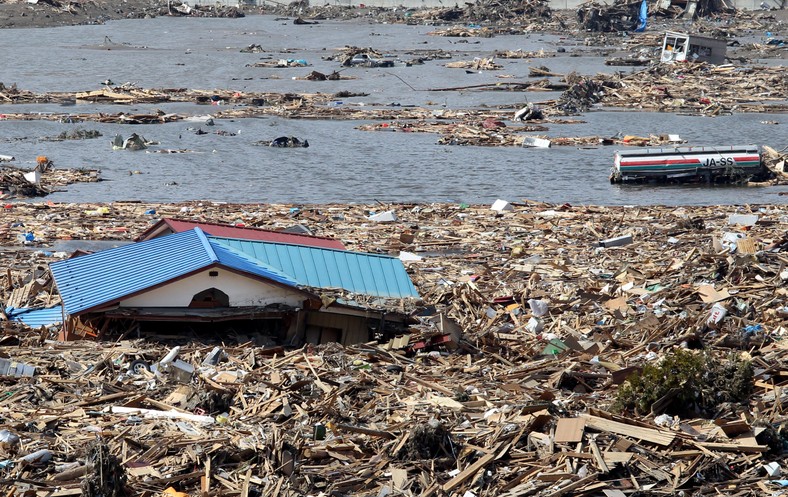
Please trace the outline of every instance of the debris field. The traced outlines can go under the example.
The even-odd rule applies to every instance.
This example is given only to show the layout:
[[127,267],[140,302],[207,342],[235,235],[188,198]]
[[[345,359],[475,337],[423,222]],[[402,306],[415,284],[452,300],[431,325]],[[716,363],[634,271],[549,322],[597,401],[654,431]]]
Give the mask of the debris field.
[[[57,326],[32,329],[4,320],[0,347],[6,392],[0,404],[1,476],[7,495],[108,495],[99,489],[123,488],[131,495],[488,495],[607,495],[678,494],[778,495],[785,458],[783,353],[787,319],[788,213],[784,206],[650,207],[596,207],[499,201],[493,206],[454,204],[338,205],[243,205],[200,202],[177,204],[121,203],[86,205],[44,203],[6,204],[1,236],[6,270],[2,278],[4,307],[49,306],[59,301],[46,270],[48,262],[69,254],[50,252],[56,240],[131,240],[161,215],[279,230],[300,223],[318,235],[339,238],[351,250],[401,255],[423,300],[410,334],[384,343],[308,345],[292,347],[263,343],[256,336],[138,336],[131,332],[97,341],[57,342]],[[656,399],[645,397],[643,389],[655,377],[677,380]],[[172,353],[195,370],[189,376],[162,364]],[[374,223],[368,217],[383,208],[396,212],[395,222]],[[711,378],[702,373],[710,364],[724,372]],[[139,360],[160,364],[157,370],[135,367]],[[14,242],[32,232],[33,241]]]

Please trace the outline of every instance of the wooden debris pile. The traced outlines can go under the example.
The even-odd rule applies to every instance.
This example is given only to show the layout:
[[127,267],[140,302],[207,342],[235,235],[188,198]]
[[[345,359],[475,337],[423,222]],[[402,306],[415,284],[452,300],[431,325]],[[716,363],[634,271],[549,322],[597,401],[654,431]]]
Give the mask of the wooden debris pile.
[[100,172],[94,169],[80,168],[59,169],[49,168],[43,171],[31,170],[30,171],[8,166],[0,166],[0,199],[46,196],[60,186],[81,182],[96,182],[101,181]]
[[[89,103],[118,104],[122,105],[142,103],[188,102],[208,105],[218,102],[255,106],[268,105],[284,105],[296,99],[319,103],[325,102],[331,96],[322,94],[304,94],[257,92],[244,92],[226,89],[209,90],[176,88],[160,89],[143,89],[132,86],[119,86],[96,90],[77,92],[57,92],[39,93],[15,88],[0,90],[0,103]],[[160,122],[168,116],[175,115],[159,112]]]
[[[505,81],[429,89],[429,91],[564,91],[559,99],[542,102],[541,106],[546,115],[576,114],[590,110],[594,104],[651,111],[698,114],[712,116],[738,112],[785,112],[788,107],[788,79],[780,66],[712,65],[704,63],[656,64],[638,72],[587,76],[555,73],[547,66],[530,66],[528,72],[533,81]],[[329,93],[313,93],[307,94],[242,92],[230,90],[197,90],[175,89],[146,90],[118,87],[87,92],[39,94],[20,90],[6,90],[7,103],[88,102],[114,103],[126,105],[139,102],[194,102],[201,104],[223,103],[211,114],[216,118],[242,118],[266,115],[307,118],[382,120],[394,117],[391,109],[348,105],[340,106],[327,105],[336,97]],[[69,113],[7,113],[3,118],[21,120],[43,119],[67,122],[97,122],[131,124],[161,123],[181,120],[189,116],[159,111],[145,114]],[[396,109],[398,119],[427,119],[434,109],[415,107]],[[491,58],[481,58],[470,62],[449,63],[465,67],[498,67]],[[368,49],[347,46],[347,52],[341,52],[336,56],[346,61]],[[428,54],[428,58],[445,58],[444,54]],[[457,110],[458,113],[475,113],[477,110]],[[322,78],[318,72],[310,77],[318,80]],[[338,75],[325,75],[328,80]]]
[[476,37],[489,38],[495,36],[495,30],[488,27],[476,27],[452,26],[447,28],[443,28],[427,33],[428,35],[450,37]]
[[300,0],[289,2],[268,2],[259,6],[257,13],[292,17],[296,19],[353,19],[367,17],[373,14],[376,18],[390,22],[403,21],[402,12],[397,12],[392,9],[368,7],[370,14],[363,9],[355,8],[350,5],[338,5],[332,4],[310,5],[310,1]]
[[[287,349],[273,345],[257,346],[253,335],[127,338],[105,342],[55,343],[38,330],[27,332],[3,321],[2,353],[21,366],[19,376],[0,376],[8,391],[2,402],[0,473],[7,495],[107,495],[123,487],[133,496],[201,493],[249,496],[355,495],[514,496],[694,494],[725,492],[751,497],[780,491],[778,468],[784,464],[785,347],[786,327],[786,212],[781,206],[651,207],[597,207],[499,201],[495,207],[448,204],[393,205],[398,223],[369,223],[368,212],[381,206],[346,205],[300,206],[295,218],[289,205],[243,205],[200,203],[153,205],[115,203],[110,206],[18,205],[8,212],[31,227],[42,213],[71,221],[53,223],[56,235],[87,224],[83,210],[107,208],[81,235],[94,237],[135,236],[148,225],[142,212],[153,208],[163,216],[181,213],[197,219],[276,228],[302,223],[318,234],[339,237],[355,250],[420,253],[422,259],[407,263],[420,292],[442,322],[455,322],[464,335],[430,346],[427,316],[407,342],[309,346]],[[649,371],[674,358],[691,366],[696,356],[724,365],[742,364],[744,400],[734,397],[716,405],[714,414],[682,410],[672,400],[693,391],[670,391],[644,410],[617,406],[621,390],[648,378]],[[162,359],[173,355],[191,367],[175,367]]]
[[784,104],[788,95],[788,81],[783,67],[739,67],[732,65],[716,66],[704,63],[662,64],[616,78],[599,77],[607,88],[602,93],[601,102],[606,105],[666,112],[683,112],[713,116],[735,112],[784,112],[788,107]]
[[369,47],[365,48],[353,46],[346,46],[336,51],[334,54],[328,56],[322,57],[323,60],[339,62],[342,67],[349,67],[352,65],[353,57],[363,55],[370,59],[383,59],[383,54]]
[[437,133],[441,135],[437,144],[448,145],[503,146],[521,146],[524,138],[517,134],[525,132],[543,132],[549,130],[545,126],[537,124],[511,127],[506,125],[502,120],[491,117],[483,120],[465,120],[457,122],[424,121],[410,122],[390,122],[362,125],[356,128],[367,131],[393,131],[404,132]]
[[[547,1],[541,0],[482,0],[472,3],[466,3],[464,8],[454,7],[439,9],[423,9],[414,13],[409,19],[451,22],[480,23],[492,23],[497,35],[499,29],[505,29],[510,26],[520,26],[527,23],[535,25],[549,23],[553,14]],[[457,33],[469,33],[458,28],[451,28],[450,32]],[[478,36],[478,34],[453,34],[443,36]]]
[[467,19],[476,20],[494,21],[509,23],[522,23],[531,19],[551,19],[552,12],[547,1],[543,0],[479,0],[478,2],[468,3],[466,5],[464,14]]
[[[521,133],[543,133],[551,129],[545,124],[576,124],[582,121],[570,121],[553,118],[529,120],[527,125],[505,124],[513,116],[498,113],[488,116],[465,116],[459,119],[442,121],[414,120],[398,120],[360,125],[356,129],[367,131],[409,132],[422,133],[435,133],[441,135],[437,143],[445,145],[508,146],[522,146],[524,138]],[[551,137],[539,134],[539,138],[549,138],[553,146],[616,146],[653,147],[686,143],[686,140],[666,134],[651,134],[643,136],[620,133],[614,136],[563,136]],[[785,156],[767,147],[763,147],[772,151],[764,157],[765,163],[775,175],[774,184],[782,184],[785,180]]]
[[566,78],[570,86],[567,90],[562,93],[556,106],[559,111],[566,115],[579,114],[590,110],[591,106],[600,102],[603,98],[605,94],[604,83],[594,79],[581,77],[575,74],[570,74]]
[[485,70],[500,70],[503,66],[494,62],[494,57],[478,57],[469,61],[458,61],[447,63],[446,62],[445,67],[450,68],[456,68],[469,69],[478,71]]
[[[581,30],[593,32],[632,32],[639,26],[639,16],[642,0],[616,0],[611,4],[589,1],[579,5],[577,12],[577,20]],[[693,0],[685,1],[658,0],[648,3],[648,15],[657,17],[674,19],[683,18],[687,19],[704,18],[723,13],[734,14],[736,10],[728,6],[724,0]]]
[[25,176],[26,173],[32,173],[32,171],[26,171],[13,167],[2,166],[0,169],[0,198],[15,197],[28,197],[43,196],[50,192],[34,179],[30,179]]
[[577,13],[577,18],[580,29],[584,31],[597,32],[610,32],[633,31],[637,28],[639,21],[639,12],[642,0],[616,0],[612,5],[602,4],[592,1],[581,4],[578,8]]
[[510,59],[524,59],[539,58],[554,57],[556,54],[548,54],[542,49],[535,51],[523,51],[522,49],[513,50],[499,51],[495,52],[494,56],[499,58]]

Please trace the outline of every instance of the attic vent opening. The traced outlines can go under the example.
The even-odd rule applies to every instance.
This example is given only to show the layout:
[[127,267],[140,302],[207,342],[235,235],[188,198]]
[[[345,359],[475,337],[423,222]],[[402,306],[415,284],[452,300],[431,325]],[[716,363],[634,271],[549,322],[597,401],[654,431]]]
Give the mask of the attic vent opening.
[[218,271],[209,271],[209,276],[212,277],[218,277],[219,273]]
[[211,287],[210,289],[204,290],[194,295],[189,305],[189,308],[208,308],[229,307],[229,296],[220,290]]

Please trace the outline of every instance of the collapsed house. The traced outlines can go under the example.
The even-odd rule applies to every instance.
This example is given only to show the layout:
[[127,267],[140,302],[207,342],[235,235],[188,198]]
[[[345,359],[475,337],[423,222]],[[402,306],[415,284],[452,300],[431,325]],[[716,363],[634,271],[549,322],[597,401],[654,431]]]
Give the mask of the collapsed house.
[[63,325],[62,338],[71,339],[123,333],[165,334],[202,333],[229,337],[234,333],[268,338],[271,344],[339,343],[348,344],[388,339],[405,332],[419,296],[401,261],[393,257],[312,246],[213,236],[196,227],[190,230],[52,263],[50,269],[62,301]]

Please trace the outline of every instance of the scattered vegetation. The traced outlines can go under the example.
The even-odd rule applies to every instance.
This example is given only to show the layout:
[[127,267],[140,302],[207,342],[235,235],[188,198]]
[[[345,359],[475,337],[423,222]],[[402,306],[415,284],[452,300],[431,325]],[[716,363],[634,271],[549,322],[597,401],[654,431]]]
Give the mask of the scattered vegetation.
[[753,372],[750,363],[732,355],[722,361],[709,354],[679,349],[670,353],[659,363],[646,365],[641,373],[632,376],[619,390],[614,409],[620,411],[633,410],[640,415],[665,413],[685,417],[713,415],[717,406],[722,403],[739,403],[747,400],[753,388]]

